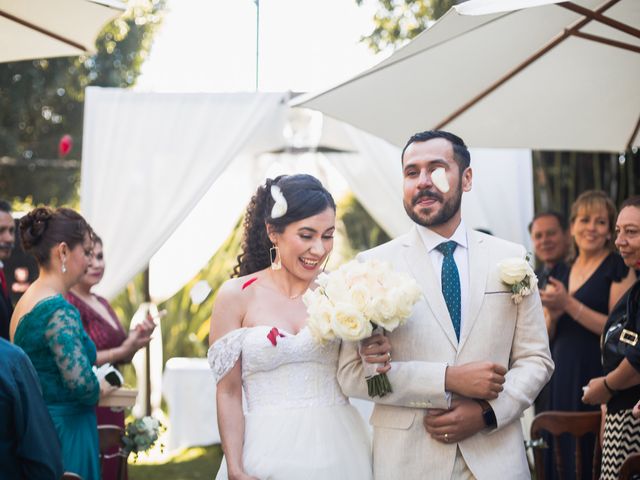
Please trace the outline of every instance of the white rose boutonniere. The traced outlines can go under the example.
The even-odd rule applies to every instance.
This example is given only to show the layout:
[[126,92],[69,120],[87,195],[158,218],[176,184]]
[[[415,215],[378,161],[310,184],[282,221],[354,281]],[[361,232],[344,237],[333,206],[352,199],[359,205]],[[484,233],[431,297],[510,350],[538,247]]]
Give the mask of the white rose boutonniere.
[[515,304],[519,304],[525,296],[529,295],[537,290],[537,278],[529,262],[529,255],[524,258],[514,257],[505,259],[498,263],[498,267],[500,272],[500,278],[502,282],[511,288],[512,298]]

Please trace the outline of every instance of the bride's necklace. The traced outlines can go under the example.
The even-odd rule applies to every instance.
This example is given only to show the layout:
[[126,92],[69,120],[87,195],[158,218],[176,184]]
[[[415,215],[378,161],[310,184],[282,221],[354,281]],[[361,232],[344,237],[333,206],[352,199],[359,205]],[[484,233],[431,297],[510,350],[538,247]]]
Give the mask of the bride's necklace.
[[278,284],[273,277],[272,273],[270,276],[272,282],[275,287],[276,288],[267,287],[269,288],[276,291],[283,296],[289,299],[290,300],[295,300],[299,298],[305,293],[306,289],[296,294],[292,295],[290,295],[283,290]]

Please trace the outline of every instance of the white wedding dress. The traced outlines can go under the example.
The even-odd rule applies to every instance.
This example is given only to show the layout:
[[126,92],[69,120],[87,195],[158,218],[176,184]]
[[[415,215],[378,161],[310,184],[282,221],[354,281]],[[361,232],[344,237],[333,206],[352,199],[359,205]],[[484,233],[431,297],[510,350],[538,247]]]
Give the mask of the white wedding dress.
[[[243,464],[246,473],[262,480],[366,480],[372,478],[370,438],[368,429],[359,414],[343,394],[336,379],[339,342],[335,341],[322,345],[315,342],[306,326],[296,335],[280,332],[285,337],[278,337],[275,347],[268,337],[271,327],[258,326],[234,330],[217,341],[209,348],[208,359],[217,381],[226,375],[241,357],[243,389],[246,401]],[[224,458],[215,480],[227,479],[227,466]]]

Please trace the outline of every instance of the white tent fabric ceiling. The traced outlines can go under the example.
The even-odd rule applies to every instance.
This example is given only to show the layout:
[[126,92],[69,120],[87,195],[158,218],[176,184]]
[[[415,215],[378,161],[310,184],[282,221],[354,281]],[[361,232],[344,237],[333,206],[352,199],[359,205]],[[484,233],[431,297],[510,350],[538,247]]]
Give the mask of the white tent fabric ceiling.
[[[111,298],[150,263],[150,286],[152,297],[159,301],[171,296],[203,267],[228,236],[258,184],[269,174],[304,172],[318,175],[331,190],[335,171],[339,172],[356,196],[377,222],[393,237],[404,233],[411,225],[402,207],[401,189],[400,148],[372,135],[324,116],[321,134],[315,140],[320,146],[349,153],[263,155],[267,152],[282,150],[286,143],[282,133],[297,117],[289,112],[287,93],[146,93],[115,89],[89,88],[86,95],[81,188],[81,210],[104,241],[108,268],[97,291]],[[469,228],[488,228],[496,235],[528,245],[527,224],[533,214],[531,156],[529,150],[492,150],[479,149],[471,151],[475,188],[462,200],[465,221]]]

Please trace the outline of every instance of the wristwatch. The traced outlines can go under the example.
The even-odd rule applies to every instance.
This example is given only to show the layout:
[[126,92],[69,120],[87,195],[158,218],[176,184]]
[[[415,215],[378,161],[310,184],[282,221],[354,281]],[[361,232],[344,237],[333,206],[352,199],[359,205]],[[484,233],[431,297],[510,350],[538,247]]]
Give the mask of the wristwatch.
[[495,429],[497,426],[497,422],[495,414],[490,404],[485,400],[479,399],[475,399],[480,405],[482,409],[482,416],[486,427],[490,429]]

